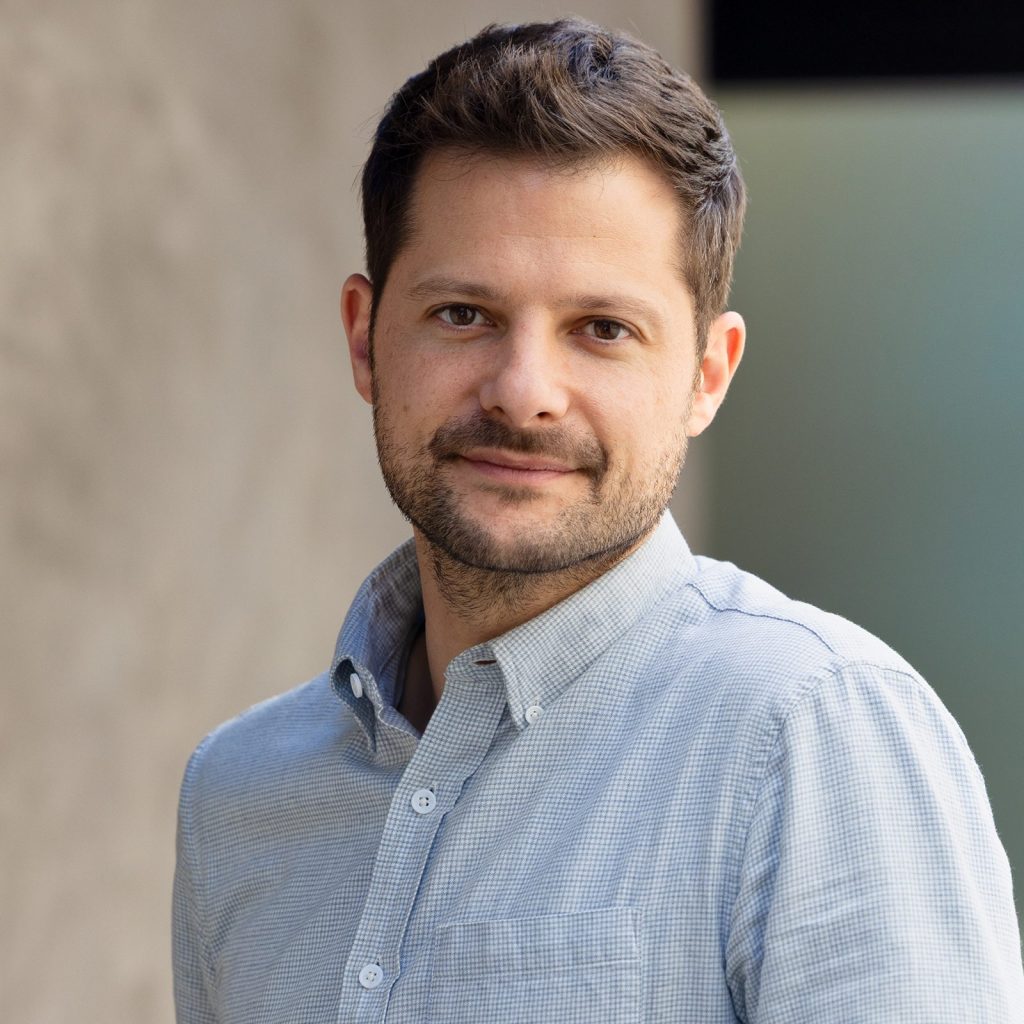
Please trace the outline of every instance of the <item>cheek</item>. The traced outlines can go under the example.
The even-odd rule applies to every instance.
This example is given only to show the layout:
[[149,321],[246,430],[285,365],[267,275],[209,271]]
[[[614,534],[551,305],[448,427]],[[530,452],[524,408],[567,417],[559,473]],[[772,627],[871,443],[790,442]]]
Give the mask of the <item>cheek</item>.
[[406,350],[399,359],[391,355],[376,362],[375,371],[378,399],[394,430],[409,438],[430,438],[441,424],[455,417],[466,415],[474,410],[472,386],[464,367],[454,362]]
[[645,374],[620,381],[613,391],[605,393],[611,400],[592,407],[595,423],[603,424],[600,428],[613,444],[621,440],[623,446],[632,446],[641,454],[672,445],[675,437],[683,431],[687,415],[687,390],[683,387],[677,387],[669,375],[673,371],[667,370],[654,374]]
[[633,414],[622,426],[623,445],[629,447],[629,456],[638,471],[648,470],[674,460],[686,442],[687,402],[686,394],[675,389],[657,389],[647,394],[643,400],[638,399],[633,406]]

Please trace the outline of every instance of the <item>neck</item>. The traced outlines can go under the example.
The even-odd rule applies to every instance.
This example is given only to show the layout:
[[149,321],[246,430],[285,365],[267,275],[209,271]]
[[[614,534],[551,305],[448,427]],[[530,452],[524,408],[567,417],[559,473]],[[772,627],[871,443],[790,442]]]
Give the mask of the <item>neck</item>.
[[418,530],[414,530],[424,603],[426,656],[435,704],[440,698],[444,683],[444,673],[450,661],[462,651],[498,636],[539,615],[596,579],[638,546],[644,538],[624,549],[552,573],[528,573],[482,569],[460,563],[425,539]]

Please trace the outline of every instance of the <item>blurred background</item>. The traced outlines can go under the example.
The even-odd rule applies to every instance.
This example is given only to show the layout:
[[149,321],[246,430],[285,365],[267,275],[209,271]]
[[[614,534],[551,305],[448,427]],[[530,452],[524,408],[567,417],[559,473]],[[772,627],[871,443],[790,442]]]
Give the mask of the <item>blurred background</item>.
[[[171,1021],[169,914],[177,789],[189,751],[219,721],[326,668],[339,624],[361,579],[407,532],[378,479],[368,411],[352,390],[337,309],[339,283],[363,262],[355,180],[386,97],[437,52],[490,22],[554,17],[567,9],[541,0],[202,2],[195,0],[0,0],[0,666],[0,1002],[6,1020],[29,1022]],[[846,48],[878,60],[859,68],[802,41],[791,17],[687,0],[592,0],[574,12],[637,33],[705,83],[726,114],[753,198],[732,303],[747,316],[751,339],[742,372],[715,428],[693,447],[674,506],[694,549],[738,562],[790,593],[862,622],[920,667],[961,723],[987,778],[1000,832],[1019,876],[1024,856],[1020,619],[1024,601],[1024,400],[1024,203],[1024,87],[1017,67],[968,62],[965,25],[936,25],[935,63],[887,42],[897,30],[870,20],[875,45]],[[856,38],[811,20],[818,42]]]

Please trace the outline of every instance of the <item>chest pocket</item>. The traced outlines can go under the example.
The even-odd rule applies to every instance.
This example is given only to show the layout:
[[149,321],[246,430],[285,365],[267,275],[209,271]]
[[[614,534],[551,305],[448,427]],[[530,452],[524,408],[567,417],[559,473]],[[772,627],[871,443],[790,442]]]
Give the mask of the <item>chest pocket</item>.
[[435,946],[430,1018],[436,1024],[522,1024],[639,1024],[641,1017],[640,911],[626,906],[581,913],[494,921],[455,923],[441,927]]

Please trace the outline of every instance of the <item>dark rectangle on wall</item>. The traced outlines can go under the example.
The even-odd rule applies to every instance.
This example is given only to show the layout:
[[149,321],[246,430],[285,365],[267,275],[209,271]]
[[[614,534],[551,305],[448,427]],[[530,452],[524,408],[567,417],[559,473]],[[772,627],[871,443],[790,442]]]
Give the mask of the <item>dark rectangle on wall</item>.
[[710,0],[708,14],[711,77],[718,82],[753,82],[799,80],[1024,77],[1024,2],[1020,0],[979,0],[963,5],[882,0],[842,0],[836,4],[803,0]]

